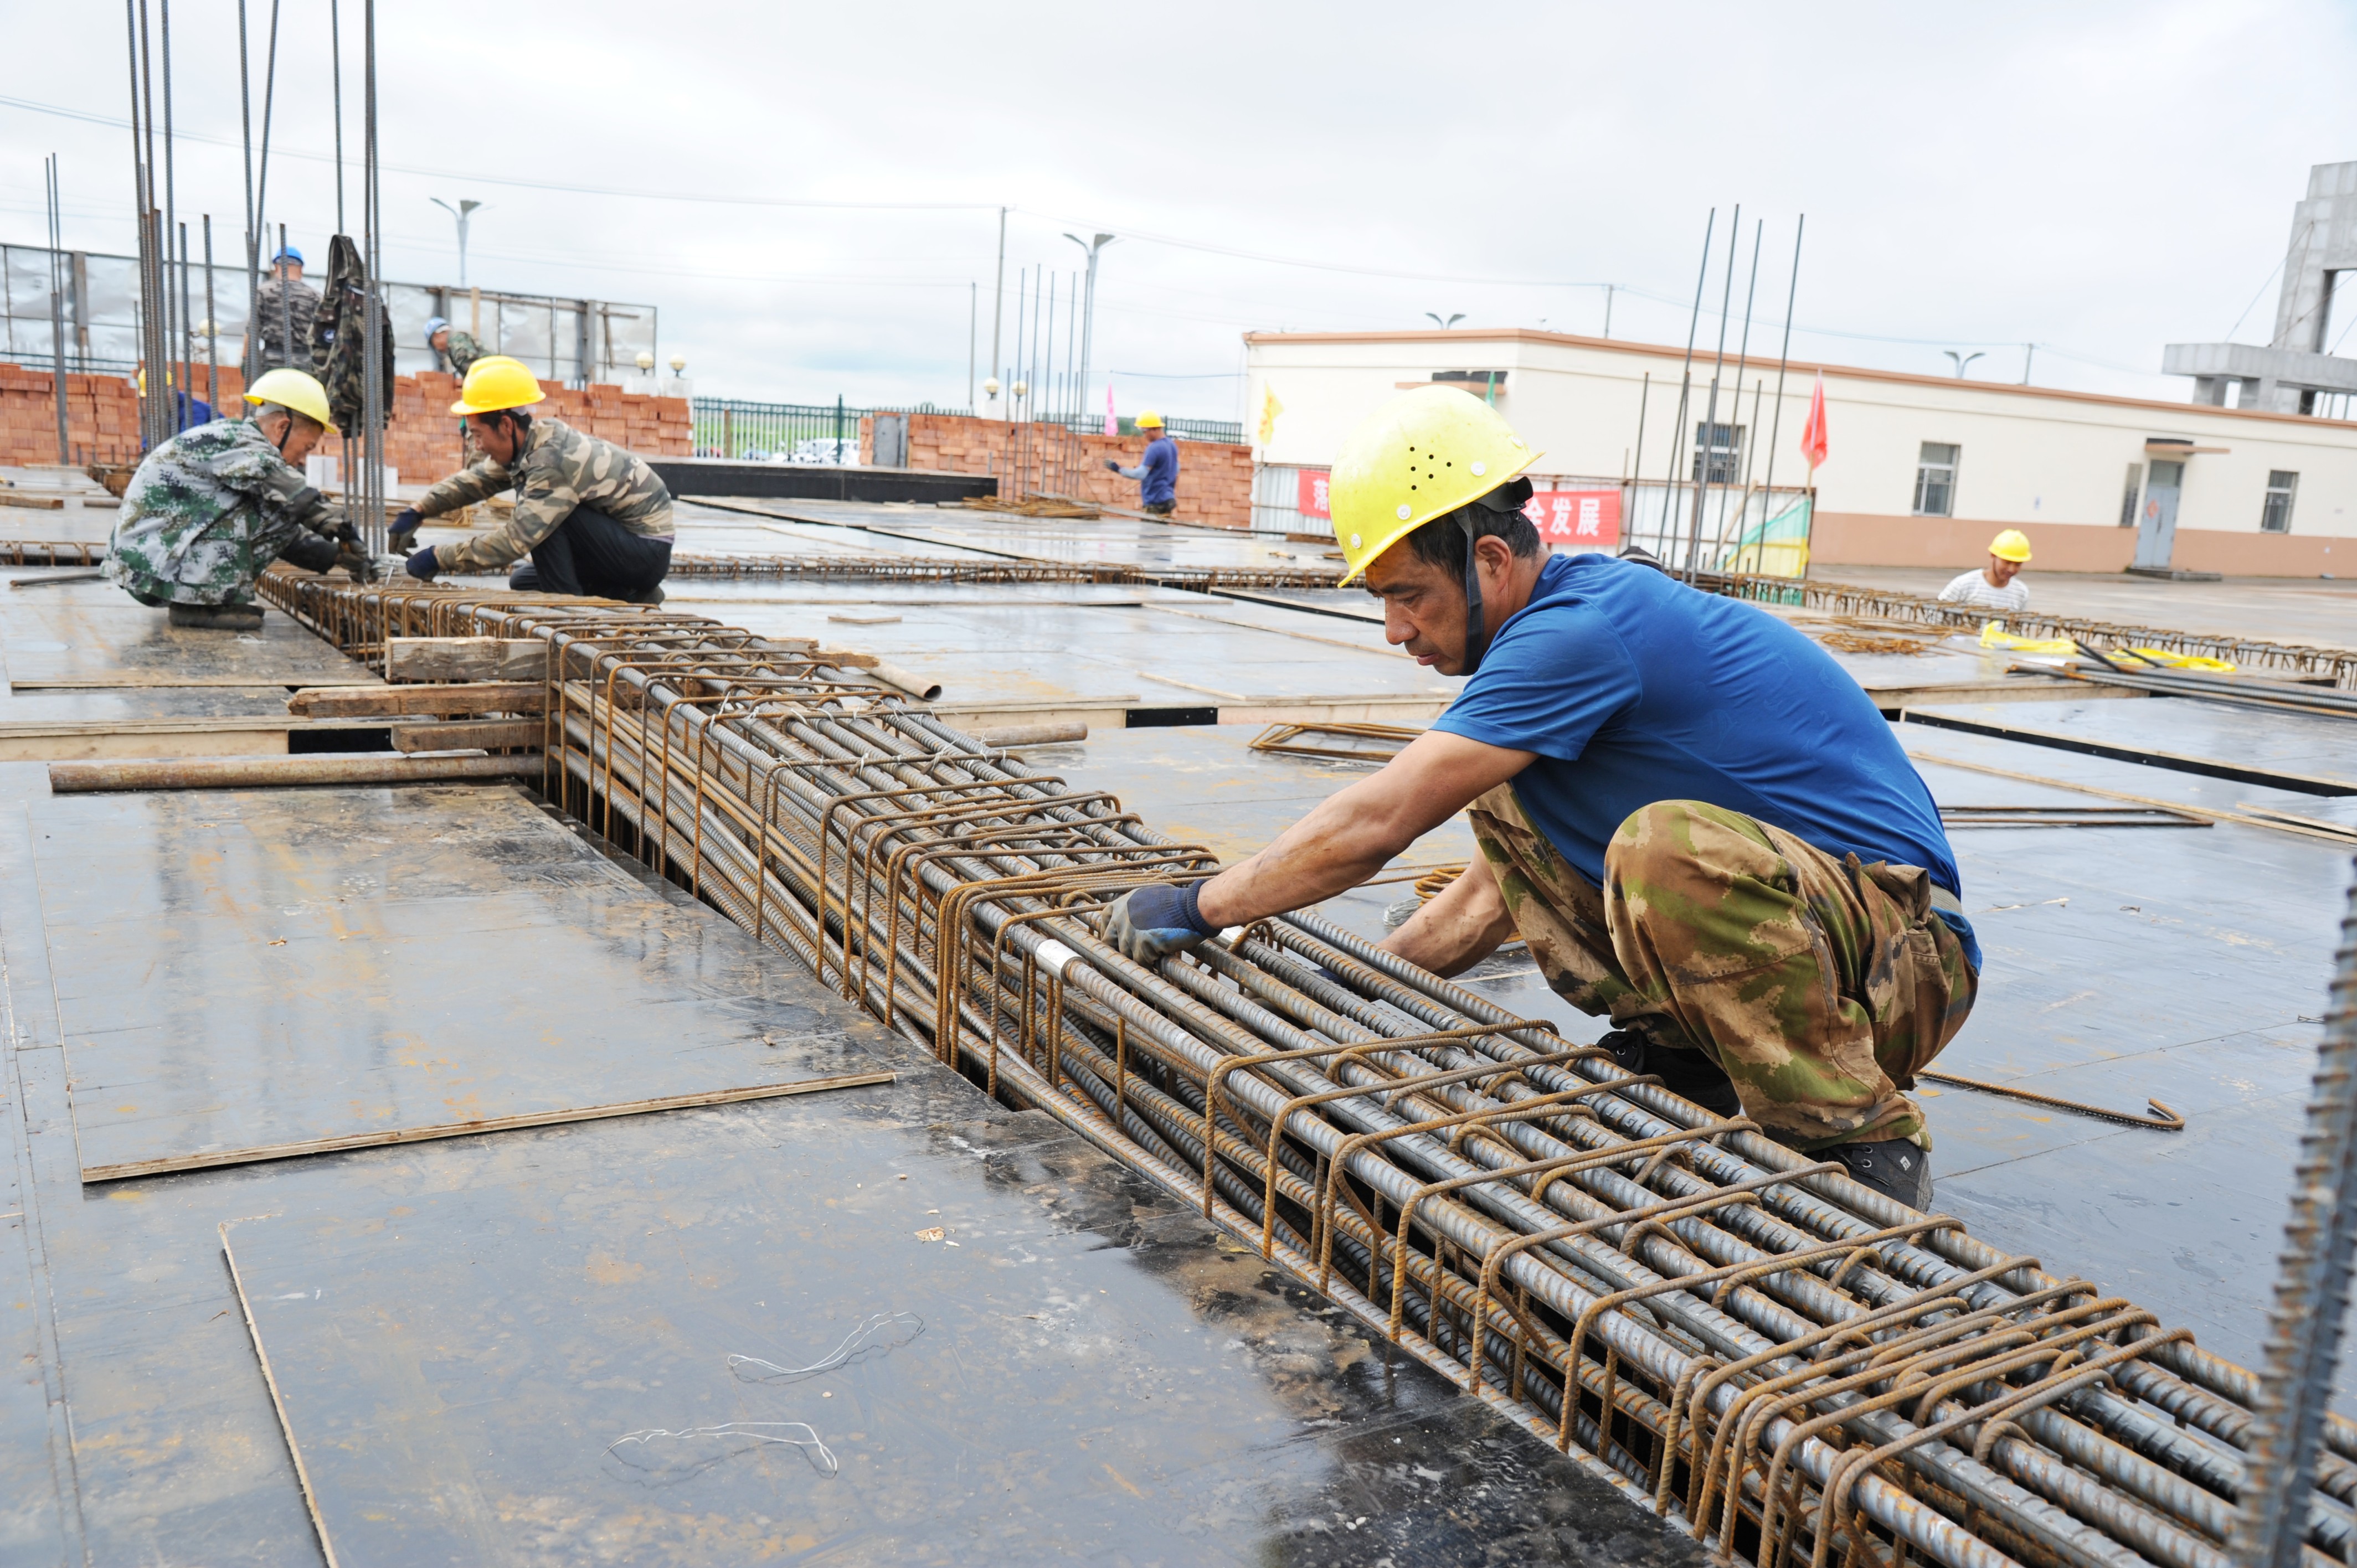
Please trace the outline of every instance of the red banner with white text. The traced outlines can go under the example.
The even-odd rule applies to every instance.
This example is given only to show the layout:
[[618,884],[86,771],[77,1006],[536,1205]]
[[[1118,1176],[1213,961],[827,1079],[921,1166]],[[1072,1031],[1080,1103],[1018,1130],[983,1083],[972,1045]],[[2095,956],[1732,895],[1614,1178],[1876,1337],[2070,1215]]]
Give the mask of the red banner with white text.
[[1537,528],[1544,543],[1574,549],[1609,549],[1619,545],[1621,525],[1621,491],[1615,489],[1539,490],[1523,510]]

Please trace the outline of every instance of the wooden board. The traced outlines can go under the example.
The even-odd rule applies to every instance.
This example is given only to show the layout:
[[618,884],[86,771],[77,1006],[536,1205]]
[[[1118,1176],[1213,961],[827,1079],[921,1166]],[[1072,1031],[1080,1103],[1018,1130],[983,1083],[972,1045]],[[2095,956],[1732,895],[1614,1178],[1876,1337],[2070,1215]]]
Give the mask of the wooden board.
[[864,1045],[878,1028],[706,908],[644,885],[510,789],[357,787],[303,792],[83,796],[39,802],[34,839],[72,1088],[77,1151],[84,1180],[102,1180],[796,1091],[880,1069]]
[[229,675],[191,675],[165,671],[139,671],[102,674],[11,679],[11,692],[85,691],[160,689],[354,688],[374,687],[381,682],[364,671],[344,676],[314,671]]
[[545,681],[549,643],[540,639],[479,638],[392,638],[385,643],[385,675],[389,681],[427,682]]
[[544,746],[548,729],[544,718],[520,719],[462,720],[434,723],[405,724],[393,727],[392,737],[395,750],[406,753],[468,748],[500,749]]
[[289,712],[307,716],[390,716],[410,714],[472,715],[492,713],[536,713],[544,710],[546,692],[544,682],[487,682],[449,685],[380,686],[365,690],[343,688],[307,688],[295,693],[288,700]]

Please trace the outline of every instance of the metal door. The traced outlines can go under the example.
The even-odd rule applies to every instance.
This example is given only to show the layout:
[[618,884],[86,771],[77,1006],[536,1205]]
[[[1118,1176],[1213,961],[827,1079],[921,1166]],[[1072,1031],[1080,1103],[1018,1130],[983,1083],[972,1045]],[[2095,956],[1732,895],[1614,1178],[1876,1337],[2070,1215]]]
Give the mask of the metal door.
[[2180,462],[2155,460],[2149,466],[2144,504],[2138,519],[2138,532],[2134,564],[2136,569],[2164,571],[2170,568],[2184,465]]

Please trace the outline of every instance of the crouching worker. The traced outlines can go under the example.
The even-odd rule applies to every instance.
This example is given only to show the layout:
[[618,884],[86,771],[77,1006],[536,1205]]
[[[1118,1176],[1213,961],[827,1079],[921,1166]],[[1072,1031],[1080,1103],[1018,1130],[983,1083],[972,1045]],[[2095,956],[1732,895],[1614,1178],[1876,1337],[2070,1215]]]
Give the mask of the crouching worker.
[[1548,555],[1524,512],[1533,454],[1488,405],[1439,386],[1395,397],[1351,436],[1331,470],[1331,517],[1349,572],[1384,602],[1387,639],[1466,687],[1445,714],[1377,773],[1330,797],[1265,849],[1206,882],[1135,889],[1110,911],[1107,938],[1135,961],[1154,964],[1226,928],[1307,907],[1362,884],[1422,835],[1464,811],[1480,849],[1469,868],[1382,944],[1389,951],[1444,975],[1458,973],[1518,933],[1556,993],[1615,1026],[1603,1042],[1624,1070],[1651,1074],[1714,1113],[1748,1116],[1769,1135],[1819,1160],[1839,1161],[1858,1183],[1918,1208],[1931,1202],[1926,1119],[1904,1091],[1963,1026],[1975,998],[1981,955],[1958,904],[1959,875],[1933,800],[1869,697],[1817,644],[1760,609],[1684,585],[1653,565],[1592,553]]
[[530,554],[510,579],[510,588],[660,605],[673,546],[672,497],[647,463],[621,447],[526,410],[544,397],[531,369],[511,358],[492,355],[474,362],[452,411],[463,416],[482,459],[437,485],[394,521],[389,535],[395,550],[412,551],[420,523],[513,488],[517,497],[511,519],[497,529],[464,542],[414,549],[405,563],[410,575],[429,581],[441,572],[484,573],[500,570]]
[[307,372],[278,368],[258,378],[245,394],[250,418],[217,420],[183,432],[156,447],[140,464],[127,488],[102,570],[143,605],[167,608],[170,626],[252,631],[262,626],[263,611],[253,601],[255,580],[274,559],[319,573],[341,564],[359,579],[371,572],[356,531],[306,481],[301,465],[322,435],[335,432],[323,387]]

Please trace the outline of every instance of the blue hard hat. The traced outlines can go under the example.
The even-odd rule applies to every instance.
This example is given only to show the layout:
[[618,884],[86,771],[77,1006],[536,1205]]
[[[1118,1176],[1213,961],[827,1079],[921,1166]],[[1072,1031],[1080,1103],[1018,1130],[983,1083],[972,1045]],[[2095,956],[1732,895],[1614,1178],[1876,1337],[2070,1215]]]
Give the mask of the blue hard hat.
[[302,252],[290,245],[283,247],[272,259],[274,265],[290,260],[297,264],[306,264]]
[[428,318],[425,328],[425,340],[429,348],[433,348],[433,339],[437,333],[448,327],[447,319],[436,315]]

